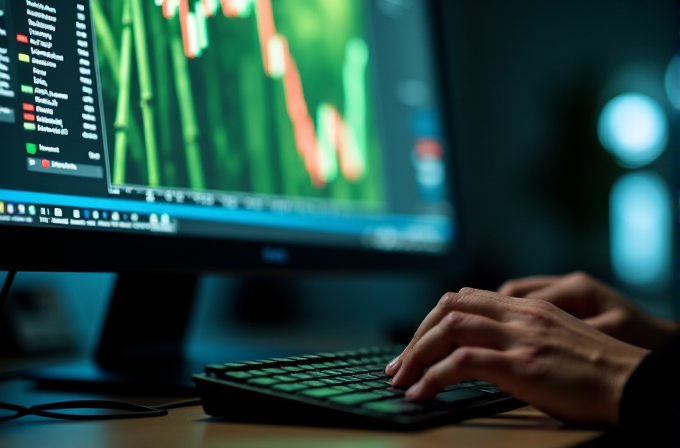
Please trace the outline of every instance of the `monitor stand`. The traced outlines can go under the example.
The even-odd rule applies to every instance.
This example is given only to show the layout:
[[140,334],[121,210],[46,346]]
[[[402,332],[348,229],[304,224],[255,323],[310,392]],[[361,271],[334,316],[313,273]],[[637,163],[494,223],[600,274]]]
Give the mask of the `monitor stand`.
[[171,395],[195,395],[191,374],[202,372],[205,364],[280,356],[279,352],[260,350],[256,352],[252,348],[226,347],[217,359],[190,359],[185,355],[184,344],[193,305],[198,278],[198,274],[148,272],[144,273],[120,273],[117,279],[96,353],[93,359],[33,369],[27,373],[27,377],[38,381],[41,386],[52,388],[82,389],[99,391]]

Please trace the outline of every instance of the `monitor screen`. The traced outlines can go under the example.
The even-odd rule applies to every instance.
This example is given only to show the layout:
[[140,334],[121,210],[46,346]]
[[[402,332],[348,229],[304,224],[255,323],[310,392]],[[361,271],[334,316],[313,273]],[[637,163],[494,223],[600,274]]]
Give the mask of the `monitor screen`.
[[[270,244],[259,252],[266,262],[288,264],[288,247],[436,257],[450,252],[458,235],[451,192],[450,143],[446,134],[428,1],[351,0],[0,0],[0,233],[42,237],[46,245],[66,234],[73,241],[159,242],[158,246],[171,247],[170,241],[199,241],[228,249],[229,243]],[[61,266],[56,257],[39,265],[54,269]]]

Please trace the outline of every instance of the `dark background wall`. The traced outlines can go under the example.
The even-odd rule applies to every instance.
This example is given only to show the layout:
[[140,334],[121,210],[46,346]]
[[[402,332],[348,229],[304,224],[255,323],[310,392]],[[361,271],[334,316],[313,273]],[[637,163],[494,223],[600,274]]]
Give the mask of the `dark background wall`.
[[[525,0],[521,1],[444,2],[447,42],[451,45],[447,59],[454,96],[455,127],[458,145],[461,213],[466,231],[473,278],[492,287],[499,279],[541,273],[562,273],[580,268],[612,282],[609,263],[608,196],[612,182],[623,171],[597,141],[597,117],[605,102],[621,92],[645,93],[669,108],[663,87],[664,73],[676,47],[676,1],[602,0],[549,1]],[[652,167],[672,182],[673,158],[670,151]],[[655,304],[668,311],[667,304]]]
[[[621,171],[598,143],[596,133],[597,114],[605,102],[618,92],[635,91],[648,94],[667,106],[662,87],[663,74],[676,46],[676,2],[667,0],[578,0],[562,1],[525,0],[441,1],[446,82],[452,92],[448,100],[456,119],[450,124],[454,132],[456,187],[464,239],[460,254],[467,269],[436,277],[424,275],[376,276],[328,276],[298,278],[271,283],[274,292],[263,301],[249,302],[255,292],[240,278],[209,276],[202,283],[192,329],[194,345],[239,343],[266,344],[274,337],[285,347],[335,348],[385,342],[397,336],[408,336],[443,292],[466,286],[495,288],[506,278],[536,274],[559,274],[582,268],[610,282],[607,203],[610,183]],[[16,289],[29,290],[39,284],[52,290],[74,334],[75,347],[92,349],[113,279],[111,274],[19,274]],[[669,315],[672,308],[668,295],[645,298],[643,293],[634,298],[657,313]],[[653,166],[671,181],[672,156],[668,154]]]

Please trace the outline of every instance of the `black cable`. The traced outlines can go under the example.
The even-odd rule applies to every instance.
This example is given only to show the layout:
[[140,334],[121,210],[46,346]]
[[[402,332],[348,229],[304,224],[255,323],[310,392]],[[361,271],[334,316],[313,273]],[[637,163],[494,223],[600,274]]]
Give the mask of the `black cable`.
[[[0,417],[0,422],[16,419],[28,415],[33,415],[50,418],[70,420],[100,420],[134,418],[155,417],[168,415],[168,410],[181,407],[201,405],[200,399],[194,399],[154,406],[147,406],[112,400],[76,400],[51,403],[33,406],[29,408],[9,403],[0,402],[0,409],[10,411],[10,415]],[[11,287],[17,271],[10,271],[5,280],[0,296],[0,316],[2,313]],[[124,411],[106,414],[76,414],[64,412],[53,412],[63,410],[72,410],[74,409],[93,409],[107,411]]]
[[0,417],[0,422],[14,419],[19,418],[29,413],[29,409],[25,407],[11,404],[7,403],[0,402],[0,409],[8,410],[14,412],[8,416]]
[[[79,400],[67,401],[38,405],[28,408],[21,406],[0,402],[0,409],[8,410],[15,413],[8,416],[0,417],[0,422],[19,418],[28,415],[34,415],[49,418],[69,420],[104,420],[133,418],[156,417],[168,415],[168,410],[183,407],[200,405],[201,401],[197,399],[189,400],[164,404],[156,406],[147,406],[112,400]],[[107,411],[125,411],[108,414],[76,414],[56,411],[75,409],[93,409]]]

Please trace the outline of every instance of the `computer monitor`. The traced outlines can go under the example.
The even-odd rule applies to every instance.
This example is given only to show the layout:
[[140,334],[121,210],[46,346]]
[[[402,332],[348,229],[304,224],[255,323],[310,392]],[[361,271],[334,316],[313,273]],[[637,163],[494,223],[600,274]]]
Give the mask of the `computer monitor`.
[[436,4],[421,0],[0,0],[0,269],[40,271],[110,271],[120,273],[97,357],[101,365],[120,366],[128,359],[173,359],[179,354],[197,274],[211,272],[285,273],[406,269],[416,271],[450,269],[453,251],[460,241],[452,190],[451,149],[436,35]]

